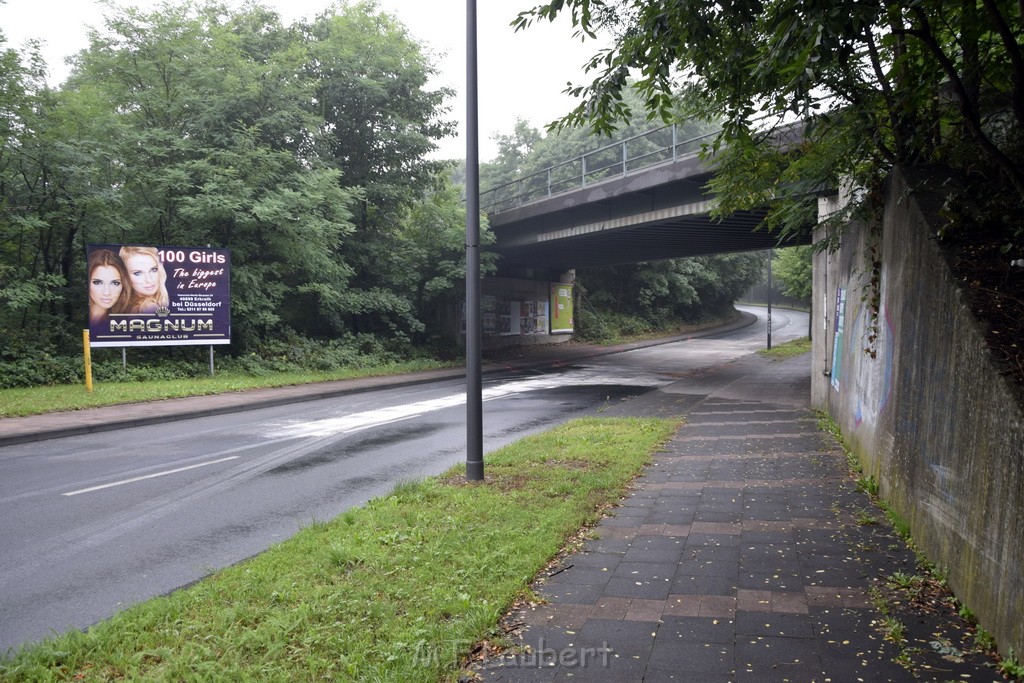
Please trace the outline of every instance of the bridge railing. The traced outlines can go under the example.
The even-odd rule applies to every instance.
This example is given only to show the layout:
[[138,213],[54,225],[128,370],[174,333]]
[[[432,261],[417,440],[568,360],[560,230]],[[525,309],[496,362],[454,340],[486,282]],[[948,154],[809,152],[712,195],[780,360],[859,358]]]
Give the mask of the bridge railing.
[[670,124],[635,135],[533,173],[481,192],[480,205],[482,210],[491,213],[513,209],[528,203],[563,193],[583,188],[614,177],[625,177],[633,173],[663,163],[697,155],[706,141],[718,134],[717,130],[698,136],[680,140],[681,125]]

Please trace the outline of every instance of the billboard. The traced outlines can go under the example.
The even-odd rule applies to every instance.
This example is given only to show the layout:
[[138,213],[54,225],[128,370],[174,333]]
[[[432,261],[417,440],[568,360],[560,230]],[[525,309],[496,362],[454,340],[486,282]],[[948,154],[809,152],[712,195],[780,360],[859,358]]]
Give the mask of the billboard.
[[230,250],[205,247],[181,247],[102,244],[87,246],[87,293],[90,347],[200,345],[230,344]]
[[557,334],[572,333],[574,329],[573,314],[573,284],[561,283],[551,283],[550,319],[550,334]]

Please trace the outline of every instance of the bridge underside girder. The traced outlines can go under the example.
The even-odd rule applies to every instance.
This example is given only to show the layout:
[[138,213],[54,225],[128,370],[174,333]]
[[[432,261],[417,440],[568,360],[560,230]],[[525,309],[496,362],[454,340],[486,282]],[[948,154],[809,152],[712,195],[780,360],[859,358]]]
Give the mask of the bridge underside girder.
[[780,242],[778,236],[761,229],[754,230],[765,215],[761,212],[741,212],[720,221],[710,219],[706,214],[685,216],[657,222],[615,229],[594,231],[584,235],[568,235],[516,245],[500,246],[497,250],[502,257],[498,267],[501,271],[530,267],[558,270],[633,263],[702,255],[756,250],[810,243],[809,237]]
[[749,251],[809,243],[809,236],[780,242],[778,236],[758,228],[767,210],[738,212],[720,220],[710,218],[717,201],[706,190],[710,172],[703,160],[694,155],[670,163],[644,169],[628,176],[612,178],[575,190],[528,203],[490,215],[490,225],[497,239],[494,249],[500,254],[499,271],[508,273],[525,268],[540,268],[562,271],[575,268],[625,264],[710,254]]

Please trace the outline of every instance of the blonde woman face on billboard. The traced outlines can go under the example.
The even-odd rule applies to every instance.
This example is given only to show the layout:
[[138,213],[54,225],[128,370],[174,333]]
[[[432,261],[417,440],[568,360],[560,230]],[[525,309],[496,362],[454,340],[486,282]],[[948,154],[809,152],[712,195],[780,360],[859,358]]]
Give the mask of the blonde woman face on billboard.
[[152,256],[141,254],[130,255],[126,260],[126,264],[133,289],[144,296],[152,296],[156,294],[160,285],[160,272],[159,265]]
[[110,309],[118,300],[124,287],[119,270],[113,266],[102,266],[95,267],[89,281],[89,293],[91,302],[103,310]]

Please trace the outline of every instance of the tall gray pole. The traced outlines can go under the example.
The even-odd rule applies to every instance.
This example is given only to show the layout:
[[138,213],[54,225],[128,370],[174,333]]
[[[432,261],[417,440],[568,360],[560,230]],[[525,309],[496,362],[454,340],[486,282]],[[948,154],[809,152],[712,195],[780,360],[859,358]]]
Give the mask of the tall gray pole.
[[476,0],[467,0],[467,36],[466,45],[467,75],[466,87],[467,109],[466,132],[466,328],[467,436],[466,481],[480,481],[484,480],[482,410],[480,284],[479,165],[478,133],[477,50],[477,23]]
[[769,249],[768,254],[768,271],[767,310],[767,349],[772,349],[772,290],[773,286],[772,269],[773,249]]

